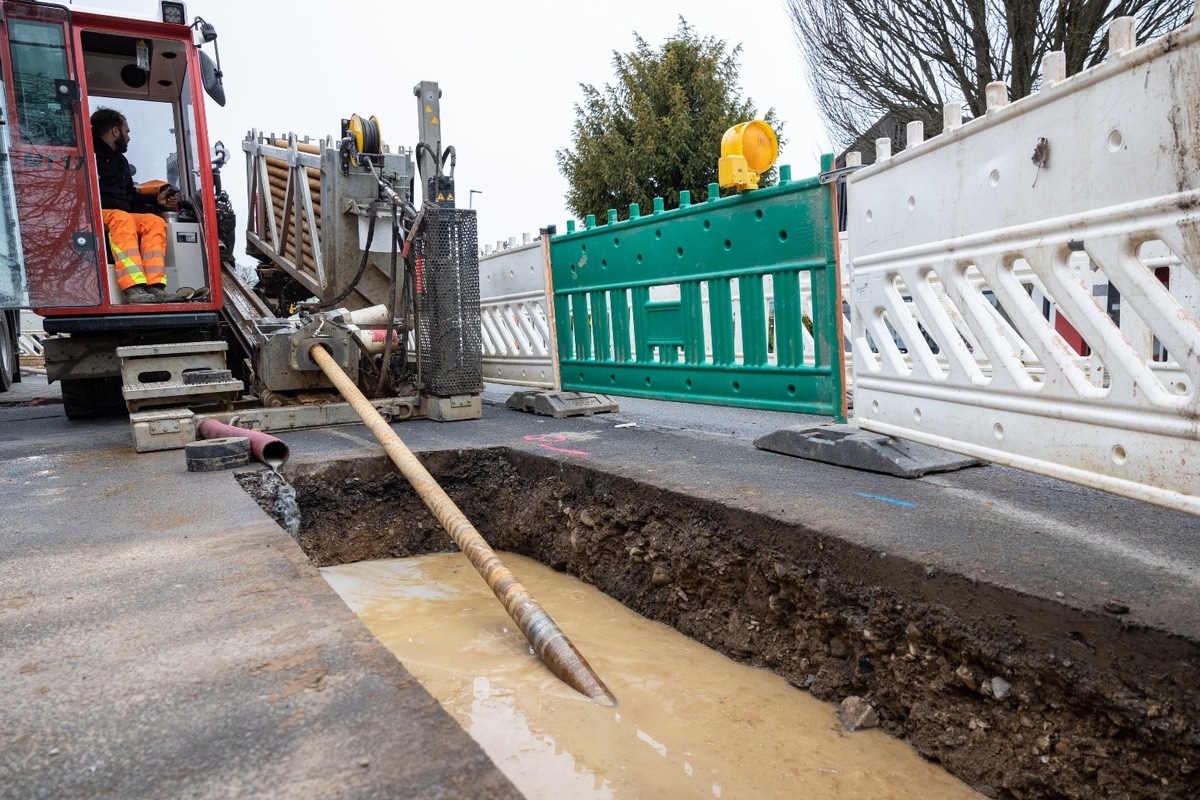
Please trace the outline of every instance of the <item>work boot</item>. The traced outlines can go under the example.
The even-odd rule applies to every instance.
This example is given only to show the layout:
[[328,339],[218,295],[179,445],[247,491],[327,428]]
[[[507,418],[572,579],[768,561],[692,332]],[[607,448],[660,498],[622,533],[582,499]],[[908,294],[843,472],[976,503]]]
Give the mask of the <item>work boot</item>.
[[135,284],[135,285],[123,291],[125,304],[139,305],[144,304],[153,304],[162,302],[142,284]]
[[154,297],[156,302],[163,303],[181,302],[185,299],[176,292],[168,292],[165,284],[150,284],[145,287],[148,292]]

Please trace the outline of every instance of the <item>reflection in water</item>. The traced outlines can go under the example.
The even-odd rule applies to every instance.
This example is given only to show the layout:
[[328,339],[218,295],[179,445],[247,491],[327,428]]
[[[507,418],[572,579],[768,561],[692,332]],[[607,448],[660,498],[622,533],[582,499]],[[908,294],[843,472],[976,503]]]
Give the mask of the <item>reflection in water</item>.
[[737,664],[664,626],[644,619],[588,585],[523,557],[505,553],[504,559],[585,656],[617,697],[617,708],[599,707],[561,683],[544,667],[479,576],[460,554],[440,554],[408,559],[368,562],[321,569],[326,579],[372,631],[430,691],[527,798],[879,798],[978,797],[970,789],[878,730],[847,734],[836,720],[833,707],[791,687],[774,673]]

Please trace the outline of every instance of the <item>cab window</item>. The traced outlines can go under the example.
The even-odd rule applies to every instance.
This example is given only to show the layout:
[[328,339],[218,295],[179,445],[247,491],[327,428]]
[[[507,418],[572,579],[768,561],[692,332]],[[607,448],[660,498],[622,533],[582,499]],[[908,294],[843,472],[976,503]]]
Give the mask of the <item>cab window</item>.
[[12,19],[10,23],[9,35],[17,116],[21,142],[33,145],[75,147],[77,143],[72,112],[74,88],[68,82],[68,70],[63,31],[61,24]]
[[159,179],[178,186],[177,143],[175,132],[173,105],[164,102],[95,96],[89,96],[89,107],[92,113],[102,107],[114,108],[126,117],[130,130],[130,142],[125,156],[135,171],[135,183]]

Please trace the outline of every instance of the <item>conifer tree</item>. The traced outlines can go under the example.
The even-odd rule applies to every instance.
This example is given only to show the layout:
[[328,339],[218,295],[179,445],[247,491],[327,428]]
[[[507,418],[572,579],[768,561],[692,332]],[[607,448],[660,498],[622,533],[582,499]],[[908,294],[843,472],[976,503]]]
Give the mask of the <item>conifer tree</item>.
[[[591,213],[602,219],[609,208],[617,208],[623,217],[632,202],[648,214],[654,197],[663,197],[668,209],[677,206],[680,190],[690,190],[694,198],[701,199],[708,184],[716,181],[721,137],[730,126],[759,117],[752,100],[740,98],[739,63],[741,44],[729,49],[726,42],[715,37],[700,37],[682,16],[675,34],[656,49],[635,32],[635,49],[627,53],[613,52],[614,82],[599,89],[589,84],[580,84],[584,99],[577,105],[571,147],[556,152],[560,171],[568,179],[567,207],[581,218]],[[779,135],[782,125],[772,108],[763,117]],[[775,182],[774,168],[759,184],[765,187]]]

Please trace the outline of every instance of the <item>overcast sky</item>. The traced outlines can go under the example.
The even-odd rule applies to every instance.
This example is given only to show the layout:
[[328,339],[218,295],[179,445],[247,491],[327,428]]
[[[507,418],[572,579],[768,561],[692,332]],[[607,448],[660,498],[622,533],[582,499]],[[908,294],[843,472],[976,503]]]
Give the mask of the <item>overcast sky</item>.
[[[323,137],[338,134],[341,119],[353,113],[378,116],[386,144],[411,147],[417,136],[417,107],[411,88],[422,79],[440,83],[444,144],[454,144],[457,154],[456,184],[460,207],[468,205],[473,188],[482,245],[555,223],[561,231],[568,214],[563,199],[567,186],[558,169],[554,151],[569,146],[580,82],[602,85],[612,80],[612,52],[632,50],[634,30],[654,46],[675,32],[680,14],[702,35],[713,35],[742,46],[742,90],[762,112],[773,106],[785,124],[781,164],[791,164],[796,177],[814,174],[829,142],[812,101],[783,0],[722,0],[606,0],[597,4],[543,0],[443,0],[304,4],[255,0],[190,0],[187,14],[201,16],[216,26],[228,102],[223,109],[208,101],[210,139],[222,139],[238,157],[222,173],[239,212],[239,227],[245,222],[245,166],[240,144],[249,129]],[[156,14],[157,4],[146,0],[91,0],[86,6]]]

